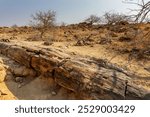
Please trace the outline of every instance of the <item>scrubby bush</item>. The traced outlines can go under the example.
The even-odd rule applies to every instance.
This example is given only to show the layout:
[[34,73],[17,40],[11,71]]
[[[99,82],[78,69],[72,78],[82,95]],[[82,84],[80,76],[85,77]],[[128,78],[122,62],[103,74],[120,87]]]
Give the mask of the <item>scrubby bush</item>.
[[127,24],[129,24],[127,23],[131,21],[130,17],[125,15],[126,14],[115,13],[107,12],[102,16],[104,17],[104,21],[105,23],[110,25],[117,24],[123,24],[123,25]]
[[56,12],[54,11],[49,10],[46,12],[41,12],[43,11],[36,12],[33,16],[32,14],[32,18],[31,25],[34,27],[40,32],[41,38],[43,38],[44,33],[49,29],[55,26],[55,22],[56,18],[55,18],[56,16]]
[[91,15],[84,21],[87,23],[91,24],[91,25],[100,23],[101,19],[101,18],[95,15]]

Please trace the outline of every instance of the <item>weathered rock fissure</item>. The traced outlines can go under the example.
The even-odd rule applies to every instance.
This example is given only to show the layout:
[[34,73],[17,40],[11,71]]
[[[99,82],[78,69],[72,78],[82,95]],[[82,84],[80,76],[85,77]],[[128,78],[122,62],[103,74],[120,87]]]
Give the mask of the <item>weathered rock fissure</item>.
[[[135,80],[136,76],[132,77],[128,71],[118,67],[101,59],[98,60],[88,57],[87,58],[79,56],[72,56],[64,51],[56,48],[48,48],[28,47],[22,47],[18,45],[8,43],[0,42],[0,53],[4,55],[9,57],[20,64],[32,69],[36,72],[36,75],[41,75],[47,78],[53,78],[57,84],[76,93],[81,96],[85,99],[150,99],[150,88],[146,88],[141,84],[136,84]],[[138,78],[137,76],[137,80],[138,82]],[[146,82],[150,82],[149,80]]]

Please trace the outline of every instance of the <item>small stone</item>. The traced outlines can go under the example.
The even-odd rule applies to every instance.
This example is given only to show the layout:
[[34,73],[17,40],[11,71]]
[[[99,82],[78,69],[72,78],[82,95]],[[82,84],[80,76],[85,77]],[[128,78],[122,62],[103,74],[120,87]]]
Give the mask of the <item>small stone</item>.
[[17,82],[22,83],[23,81],[23,77],[16,77],[15,80]]
[[10,42],[10,40],[8,39],[1,39],[1,42]]
[[67,49],[68,47],[67,46],[63,46],[62,49]]
[[18,88],[21,88],[22,86],[22,84],[20,84],[19,83]]
[[8,95],[5,93],[4,93],[0,90],[0,96],[4,95]]
[[43,45],[48,46],[53,44],[53,42],[45,41],[43,44]]
[[78,40],[76,44],[74,45],[77,46],[84,46],[84,41],[82,40]]
[[58,94],[54,91],[53,91],[50,93],[54,96]]
[[90,47],[94,47],[94,45],[90,45]]
[[74,52],[72,52],[72,55],[78,55]]

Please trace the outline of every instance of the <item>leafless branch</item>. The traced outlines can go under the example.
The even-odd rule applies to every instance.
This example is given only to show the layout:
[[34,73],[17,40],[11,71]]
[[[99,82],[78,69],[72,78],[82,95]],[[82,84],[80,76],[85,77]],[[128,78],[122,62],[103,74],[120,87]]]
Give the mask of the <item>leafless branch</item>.
[[136,7],[140,7],[137,9],[132,9],[132,11],[136,11],[138,13],[132,16],[136,17],[135,18],[136,23],[137,22],[141,22],[145,21],[145,19],[149,17],[150,13],[150,1],[146,2],[144,0],[140,0],[136,2],[124,1],[124,3],[133,4],[138,6]]

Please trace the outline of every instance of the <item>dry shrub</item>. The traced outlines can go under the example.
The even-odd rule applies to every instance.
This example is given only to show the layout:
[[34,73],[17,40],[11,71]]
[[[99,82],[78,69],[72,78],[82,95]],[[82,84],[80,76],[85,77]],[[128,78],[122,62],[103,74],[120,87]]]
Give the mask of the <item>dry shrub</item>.
[[123,36],[119,38],[119,41],[122,42],[129,42],[133,40],[129,37],[128,37]]
[[113,32],[118,33],[122,33],[128,30],[128,27],[123,26],[119,25],[115,25],[113,26],[109,26],[107,29]]
[[90,37],[92,36],[90,34],[90,36],[82,38],[83,39],[78,40],[76,44],[74,45],[77,46],[81,46],[94,45],[96,43],[94,39]]
[[109,34],[111,37],[118,37],[118,35],[114,32],[111,31]]
[[130,20],[132,19],[128,16],[124,14],[117,13],[111,12],[106,12],[104,15],[104,19],[106,24],[111,25],[123,25],[130,24],[128,22],[132,21]]
[[95,15],[91,15],[84,21],[87,23],[93,25],[93,24],[97,24],[101,22],[101,18]]
[[110,38],[108,38],[102,37],[98,43],[98,44],[102,44],[102,45],[106,44],[110,44],[112,42]]

